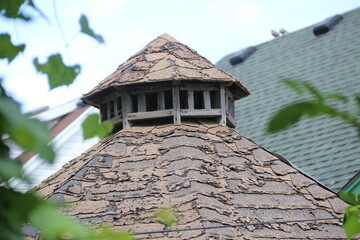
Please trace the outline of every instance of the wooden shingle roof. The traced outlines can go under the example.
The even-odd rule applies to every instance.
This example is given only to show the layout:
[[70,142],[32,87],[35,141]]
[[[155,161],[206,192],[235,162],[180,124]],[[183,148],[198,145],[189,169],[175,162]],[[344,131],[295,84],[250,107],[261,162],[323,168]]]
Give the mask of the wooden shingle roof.
[[169,81],[189,81],[224,82],[238,89],[244,96],[249,95],[248,91],[238,80],[214,65],[209,61],[187,46],[181,43],[167,34],[163,34],[148,44],[141,50],[130,58],[124,63],[119,66],[117,70],[102,81],[93,89],[82,97],[83,101],[89,104],[96,106],[96,102],[91,99],[97,98],[104,91],[117,88],[128,85],[149,83]]
[[[201,228],[201,229],[177,232],[144,234],[140,239],[297,239],[301,238],[316,239],[342,238],[344,234],[341,228],[340,217],[345,205],[335,194],[285,161],[280,159],[240,134],[233,129],[208,120],[183,120],[180,125],[168,124],[157,120],[137,122],[132,126],[114,133],[69,163],[38,186],[37,192],[50,201],[71,203],[69,208],[63,209],[67,214],[84,222],[96,226],[106,224],[118,230],[130,230],[136,232],[146,232],[164,229],[164,226],[155,220],[155,211],[162,207],[174,207],[179,215],[179,229]],[[91,102],[110,88],[116,89],[132,84],[167,81],[185,81],[224,82],[229,88],[234,86],[245,94],[249,94],[241,83],[213,65],[194,51],[167,35],[162,35],[149,44],[125,63],[113,74],[102,82],[88,94],[84,96],[84,101]],[[243,225],[238,227],[210,229],[213,226],[228,226],[230,225]]]
[[[175,208],[179,216],[179,228],[189,228],[282,221],[283,223],[252,225],[234,228],[211,229],[142,235],[141,239],[295,239],[303,238],[316,239],[338,239],[344,237],[338,218],[346,205],[336,195],[305,175],[230,128],[221,126],[217,123],[200,121],[190,121],[178,126],[170,124],[147,126],[134,126],[129,129],[120,131],[108,137],[66,165],[58,172],[42,183],[37,189],[38,193],[52,201],[71,203],[71,207],[64,210],[68,214],[89,224],[98,225],[102,224],[109,225],[118,230],[130,229],[135,232],[162,230],[164,226],[156,222],[154,215],[157,208],[171,206]],[[297,220],[311,220],[305,223]]]

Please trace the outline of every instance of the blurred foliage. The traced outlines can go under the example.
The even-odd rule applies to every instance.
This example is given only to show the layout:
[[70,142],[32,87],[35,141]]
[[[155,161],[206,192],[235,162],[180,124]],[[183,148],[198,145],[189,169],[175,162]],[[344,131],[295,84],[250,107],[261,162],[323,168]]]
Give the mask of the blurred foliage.
[[29,223],[34,227],[41,230],[41,235],[42,239],[47,240],[74,239],[99,240],[99,239],[120,240],[132,240],[133,238],[130,233],[122,232],[116,232],[107,228],[100,228],[98,233],[96,233],[78,222],[59,213],[53,205],[42,200],[34,194],[30,192],[26,193],[19,193],[7,188],[0,187],[0,209],[6,209],[6,211],[2,211],[0,215],[0,239],[13,240],[23,239],[21,229],[24,223]]
[[347,238],[350,239],[357,234],[360,233],[360,224],[359,220],[360,216],[360,205],[357,205],[353,206],[348,206],[345,210],[344,214],[344,218],[342,228],[344,228],[346,235]]
[[24,15],[22,11],[21,12],[21,8],[25,6],[30,7],[37,10],[32,0],[4,0],[0,1],[0,7],[1,15],[5,16],[6,18],[15,19],[19,19],[27,21],[30,21],[32,18],[29,16]]
[[345,230],[347,238],[350,239],[357,234],[360,233],[360,196],[359,194],[357,195],[351,192],[349,192],[341,191],[339,194],[341,199],[349,203],[350,205],[345,210],[343,223],[342,227]]
[[[333,102],[349,103],[349,99],[343,95],[337,93],[325,94],[317,89],[309,83],[303,81],[288,79],[283,79],[282,82],[293,90],[299,95],[305,98],[290,104],[282,108],[275,113],[270,120],[267,129],[267,133],[273,133],[281,131],[293,126],[303,118],[312,118],[323,115],[341,120],[352,125],[358,133],[360,139],[360,124],[359,120],[360,112],[360,94],[357,94],[354,98],[356,104],[355,108],[349,111],[344,111],[334,106]],[[310,99],[304,97],[304,96],[310,95]]]
[[7,59],[9,63],[21,52],[23,52],[25,48],[25,45],[23,44],[17,46],[15,45],[11,42],[11,38],[9,34],[0,34],[0,59],[4,59],[3,58]]
[[1,209],[5,209],[0,216],[1,221],[0,230],[0,239],[22,239],[21,227],[25,223],[29,223],[33,226],[41,229],[43,239],[52,240],[61,239],[69,235],[73,237],[91,239],[92,233],[80,224],[75,221],[60,214],[55,208],[55,207],[45,202],[32,193],[19,193],[7,188],[1,187],[0,190],[0,205]]
[[100,118],[98,114],[92,114],[87,117],[87,119],[82,123],[83,133],[84,139],[92,138],[93,137],[98,136],[102,139],[106,137],[109,132],[112,132],[113,128],[113,124],[109,121],[105,121],[101,123],[98,122],[100,122]]
[[44,159],[51,164],[53,162],[55,155],[54,150],[46,143],[50,138],[47,128],[45,124],[36,119],[30,119],[20,113],[20,105],[10,98],[0,98],[0,111],[1,131],[2,135],[6,134],[16,143],[21,146],[25,149],[30,149],[36,151]]
[[[22,175],[22,163],[10,157],[9,148],[4,142],[10,140],[27,151],[35,152],[48,163],[52,163],[55,158],[55,152],[49,143],[52,138],[49,134],[48,125],[21,113],[20,104],[10,97],[2,85],[0,81],[0,184],[0,229],[0,239],[14,240],[23,239],[22,229],[25,224],[29,224],[40,230],[42,239],[51,240],[68,238],[81,239],[120,239],[124,240],[133,239],[130,233],[118,233],[108,229],[101,229],[96,233],[83,225],[59,213],[55,206],[39,198],[34,192],[20,193],[11,188],[9,179],[19,179],[27,182],[31,181]],[[49,56],[46,62],[41,64],[35,56],[33,63],[37,71],[47,75],[50,89],[72,84],[80,72],[80,65],[66,66],[63,61],[60,53]],[[34,18],[23,13],[25,8],[33,8],[44,17],[43,13],[37,8],[31,0],[0,0],[0,17],[16,20],[30,21]],[[0,60],[7,60],[9,64],[21,53],[25,50],[26,44],[15,45],[11,40],[11,36],[6,33],[0,33]],[[90,117],[87,121],[87,128],[97,129],[91,133],[92,137],[99,134],[103,139],[112,129],[112,123],[99,124],[99,115]],[[82,32],[102,43],[104,42],[103,38],[99,35],[94,34],[88,23],[87,18],[83,15],[80,27]]]
[[[327,94],[320,91],[309,83],[302,81],[290,79],[282,79],[283,83],[305,99],[292,103],[282,108],[275,113],[270,120],[267,129],[267,133],[275,133],[289,128],[293,126],[303,118],[312,118],[322,115],[338,119],[353,126],[357,132],[360,140],[360,94],[357,94],[354,98],[355,107],[347,111],[344,111],[334,106],[333,102],[340,103],[350,103],[349,99],[343,95],[338,93]],[[338,196],[343,200],[355,206],[348,206],[345,210],[342,228],[344,228],[347,238],[350,239],[356,234],[360,233],[360,195],[355,195],[354,193],[341,191]],[[305,98],[309,95],[311,99]]]
[[339,195],[341,199],[345,201],[350,204],[355,205],[360,205],[360,195],[357,195],[351,192],[344,191],[340,191]]
[[99,236],[103,239],[108,240],[108,239],[115,240],[135,240],[135,239],[131,233],[125,232],[116,232],[112,230],[111,229],[106,227],[102,227],[100,230],[100,232]]
[[21,113],[19,104],[6,94],[7,93],[0,83],[1,94],[0,97],[0,133],[1,137],[0,144],[0,178],[2,181],[6,181],[13,177],[22,178],[21,170],[22,166],[19,162],[10,158],[8,146],[3,141],[9,138],[20,146],[27,150],[34,150],[45,160],[51,164],[54,160],[55,154],[51,146],[47,144],[47,143],[51,136],[49,135],[46,124],[43,123],[38,120],[29,118]]
[[48,78],[49,86],[50,84],[50,89],[53,89],[60,86],[67,85],[71,85],[79,73],[80,73],[81,69],[80,65],[77,64],[73,66],[67,66],[63,63],[61,54],[50,55],[46,63],[42,64],[39,63],[38,58],[34,58],[33,62],[38,72],[40,72],[46,74]]
[[81,32],[90,36],[96,40],[101,44],[101,43],[105,43],[105,42],[102,36],[94,33],[94,31],[90,28],[88,20],[86,16],[84,15],[82,15],[79,20],[81,28]]
[[175,228],[177,227],[178,223],[177,215],[174,209],[172,208],[159,208],[156,212],[156,218],[158,222],[164,224],[166,227]]

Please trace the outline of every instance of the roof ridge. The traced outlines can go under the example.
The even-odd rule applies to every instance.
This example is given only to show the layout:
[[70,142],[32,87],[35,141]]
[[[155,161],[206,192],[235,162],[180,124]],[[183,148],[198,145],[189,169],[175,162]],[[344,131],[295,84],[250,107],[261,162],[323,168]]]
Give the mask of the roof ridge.
[[[302,27],[293,31],[287,33],[287,34],[280,37],[275,38],[267,40],[266,40],[263,42],[253,45],[251,46],[260,47],[266,45],[272,42],[279,41],[284,38],[288,37],[302,31],[304,31],[308,29],[313,27],[322,21],[323,20],[320,20],[315,23],[313,23],[304,27]],[[234,51],[229,54],[226,55],[217,61],[215,65],[216,65],[225,58],[227,58],[233,55],[239,51],[240,50],[247,47],[248,46],[244,46],[244,47]],[[339,14],[344,16],[345,19],[346,15],[351,14],[351,13],[356,11],[360,11],[360,7],[356,8],[346,12],[340,13]],[[330,15],[332,16],[327,16],[330,17],[335,15]],[[313,34],[312,32],[311,34]]]

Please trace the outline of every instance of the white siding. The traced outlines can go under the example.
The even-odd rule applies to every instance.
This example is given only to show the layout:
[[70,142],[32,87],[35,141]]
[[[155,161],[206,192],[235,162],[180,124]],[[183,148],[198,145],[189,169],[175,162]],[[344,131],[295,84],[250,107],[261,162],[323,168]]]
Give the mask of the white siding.
[[57,136],[52,140],[56,153],[56,157],[53,164],[49,164],[45,162],[37,155],[33,157],[23,166],[24,174],[30,178],[32,182],[31,184],[21,181],[14,179],[10,181],[10,185],[17,190],[21,192],[27,191],[39,184],[48,177],[60,169],[65,164],[71,160],[75,158],[98,142],[99,140],[98,138],[94,138],[86,140],[83,139],[81,125],[83,121],[89,114],[98,113],[97,109],[91,107],[83,113],[75,120],[68,126]]

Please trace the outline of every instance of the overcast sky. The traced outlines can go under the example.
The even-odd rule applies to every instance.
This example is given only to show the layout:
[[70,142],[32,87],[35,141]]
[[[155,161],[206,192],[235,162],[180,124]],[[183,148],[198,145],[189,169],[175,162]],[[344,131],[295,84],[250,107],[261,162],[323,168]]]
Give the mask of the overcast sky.
[[[15,43],[27,43],[25,52],[9,65],[4,61],[0,61],[0,75],[4,80],[4,84],[7,90],[11,92],[12,96],[22,103],[24,111],[28,111],[44,105],[54,106],[81,96],[114,71],[122,63],[152,40],[163,33],[168,33],[214,63],[226,55],[248,46],[254,45],[274,39],[270,33],[271,29],[278,30],[284,27],[287,31],[292,32],[321,21],[330,16],[347,12],[360,6],[360,0],[206,0],[72,0],[38,1],[34,3],[45,13],[49,20],[39,17],[29,23],[24,23],[20,21],[10,21],[0,18],[0,33],[7,32],[11,34]],[[35,56],[39,57],[42,64],[49,55],[58,52],[62,53],[65,59],[66,64],[82,64],[82,72],[71,87],[63,87],[50,91],[48,86],[46,77],[36,72],[32,64],[32,60]],[[78,22],[81,14],[86,14],[93,29],[104,37],[105,44],[100,45],[94,40],[84,35],[76,34],[80,28]],[[65,36],[65,42],[70,44],[66,48],[59,26],[54,17],[54,1],[60,24]]]

